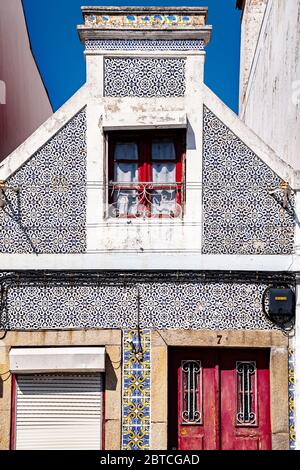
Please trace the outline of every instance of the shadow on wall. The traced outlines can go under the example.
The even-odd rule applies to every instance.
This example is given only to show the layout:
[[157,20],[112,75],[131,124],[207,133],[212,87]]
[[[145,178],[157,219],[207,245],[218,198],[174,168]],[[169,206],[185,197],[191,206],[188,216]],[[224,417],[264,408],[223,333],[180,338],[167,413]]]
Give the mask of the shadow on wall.
[[[117,386],[117,377],[115,372],[115,368],[109,356],[107,354],[106,356],[106,361],[105,366],[106,370],[105,377],[105,389],[111,391],[116,390]],[[117,368],[121,367],[121,359],[118,364]]]
[[9,217],[17,224],[24,235],[31,249],[33,254],[38,254],[38,251],[35,246],[27,232],[27,228],[22,223],[22,213],[20,195],[20,191],[16,191],[16,208],[15,210],[12,203],[4,192],[4,197],[5,205],[3,209],[2,209],[8,217]]
[[195,134],[193,129],[188,119],[187,121],[187,149],[190,150],[195,150],[196,148],[196,143]]

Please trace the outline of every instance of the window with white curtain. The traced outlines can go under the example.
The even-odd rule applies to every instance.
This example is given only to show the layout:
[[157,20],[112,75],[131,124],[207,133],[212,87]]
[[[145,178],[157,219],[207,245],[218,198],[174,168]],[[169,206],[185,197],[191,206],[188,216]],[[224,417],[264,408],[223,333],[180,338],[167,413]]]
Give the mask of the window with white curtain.
[[175,132],[156,132],[148,131],[132,133],[120,132],[111,132],[108,137],[109,147],[109,194],[110,216],[117,217],[178,217],[182,215],[183,195],[183,164],[185,152],[185,137],[183,131],[179,130]]

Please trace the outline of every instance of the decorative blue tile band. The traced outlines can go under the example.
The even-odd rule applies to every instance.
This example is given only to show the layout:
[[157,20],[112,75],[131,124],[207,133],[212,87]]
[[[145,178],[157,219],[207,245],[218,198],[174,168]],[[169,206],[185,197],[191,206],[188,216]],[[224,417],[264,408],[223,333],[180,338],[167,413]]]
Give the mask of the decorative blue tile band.
[[243,254],[247,255],[258,254],[272,255],[281,254],[289,254],[293,252],[294,230],[294,198],[292,193],[285,208],[280,187],[281,179],[263,162],[222,122],[208,109],[204,106],[203,191],[203,254]]
[[93,14],[84,14],[85,24],[88,28],[111,29],[123,30],[128,28],[132,30],[136,29],[157,30],[179,29],[184,30],[200,30],[205,24],[205,16],[203,13],[197,14],[175,14],[171,12],[167,14],[163,13],[153,14],[133,14],[135,13],[125,14],[114,12],[116,13],[97,14],[93,12]]
[[[75,285],[48,285],[12,286],[8,288],[5,311],[2,320],[6,328],[12,330],[59,329],[80,328],[135,328],[139,321],[141,328],[210,330],[221,329],[269,330],[278,328],[266,318],[262,310],[262,296],[268,284],[206,282],[184,283],[162,282],[150,282],[122,285],[105,285],[105,280],[103,285],[93,284],[83,286]],[[138,315],[137,289],[139,290],[140,306]]]
[[85,223],[86,219],[86,114],[85,109],[80,112],[37,152],[7,181],[10,186],[18,189],[18,194],[11,191],[5,191],[6,205],[0,212],[0,253],[83,253],[86,249]]
[[103,50],[136,51],[134,50],[145,51],[187,51],[204,50],[204,40],[152,40],[146,39],[144,40],[86,40],[85,45],[86,51]]
[[289,435],[290,449],[295,451],[296,447],[295,422],[295,355],[294,350],[290,348],[289,351],[288,361],[289,373],[289,385],[288,389],[289,399]]
[[150,330],[144,330],[139,332],[136,330],[127,330],[123,332],[123,378],[122,427],[122,450],[148,450],[150,446],[151,414],[151,335]]

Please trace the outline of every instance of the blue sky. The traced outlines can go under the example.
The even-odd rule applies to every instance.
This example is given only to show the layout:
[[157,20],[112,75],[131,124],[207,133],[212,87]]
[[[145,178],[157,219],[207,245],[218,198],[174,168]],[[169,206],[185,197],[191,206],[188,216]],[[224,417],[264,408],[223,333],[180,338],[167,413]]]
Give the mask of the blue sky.
[[81,5],[113,5],[120,6],[124,5],[141,6],[205,6],[209,7],[208,23],[213,25],[212,43],[207,47],[207,53],[205,71],[205,82],[224,102],[236,112],[238,111],[239,63],[240,40],[240,11],[235,9],[236,0],[205,0],[191,1],[181,0],[148,2],[130,0],[126,1],[80,0],[53,0],[49,1],[31,0],[23,0],[24,9],[33,52],[51,100],[54,110],[56,110],[76,92],[85,81],[85,64],[82,46],[77,35],[76,24],[82,24]]

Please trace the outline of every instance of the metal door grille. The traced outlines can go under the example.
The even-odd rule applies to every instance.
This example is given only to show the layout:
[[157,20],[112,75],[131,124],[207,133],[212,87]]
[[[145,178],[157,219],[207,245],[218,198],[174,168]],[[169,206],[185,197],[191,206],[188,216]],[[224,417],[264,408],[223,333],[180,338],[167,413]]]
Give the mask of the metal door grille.
[[181,414],[182,424],[202,424],[202,375],[201,362],[196,360],[189,360],[187,361],[182,361],[181,366],[182,399],[182,412]]
[[236,426],[253,426],[257,425],[257,373],[256,362],[236,362],[236,379],[237,397],[236,401],[237,405],[236,418]]

